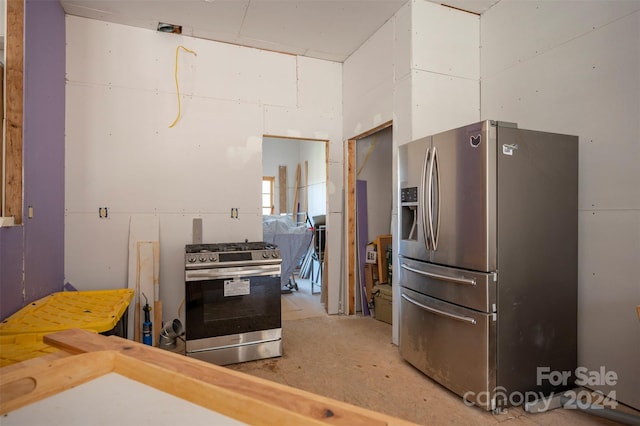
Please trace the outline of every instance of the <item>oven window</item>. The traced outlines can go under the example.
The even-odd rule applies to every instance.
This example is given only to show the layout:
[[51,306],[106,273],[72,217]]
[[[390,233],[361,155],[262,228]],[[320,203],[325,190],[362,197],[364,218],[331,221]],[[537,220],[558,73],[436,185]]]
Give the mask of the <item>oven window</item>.
[[281,327],[281,286],[279,277],[248,277],[243,279],[249,281],[248,290],[249,294],[225,296],[224,279],[190,282],[186,282],[186,339],[191,340],[264,330]]

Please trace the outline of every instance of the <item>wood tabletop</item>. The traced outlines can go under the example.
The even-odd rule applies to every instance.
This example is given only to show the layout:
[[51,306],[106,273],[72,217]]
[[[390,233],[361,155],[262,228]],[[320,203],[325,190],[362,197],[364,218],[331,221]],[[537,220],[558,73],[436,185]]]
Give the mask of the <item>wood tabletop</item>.
[[46,335],[44,342],[65,352],[30,360],[0,369],[0,415],[20,407],[113,371],[214,411],[249,424],[269,424],[278,425],[289,424],[370,425],[410,425],[414,423],[297,389],[174,353],[114,336],[107,337],[77,329]]

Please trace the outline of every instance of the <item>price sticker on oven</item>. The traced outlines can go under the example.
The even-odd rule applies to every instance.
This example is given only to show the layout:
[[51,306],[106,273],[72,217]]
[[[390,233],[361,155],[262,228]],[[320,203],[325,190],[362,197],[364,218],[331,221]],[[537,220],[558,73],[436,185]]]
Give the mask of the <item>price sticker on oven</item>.
[[250,295],[250,280],[247,279],[243,280],[224,280],[224,297],[244,295]]

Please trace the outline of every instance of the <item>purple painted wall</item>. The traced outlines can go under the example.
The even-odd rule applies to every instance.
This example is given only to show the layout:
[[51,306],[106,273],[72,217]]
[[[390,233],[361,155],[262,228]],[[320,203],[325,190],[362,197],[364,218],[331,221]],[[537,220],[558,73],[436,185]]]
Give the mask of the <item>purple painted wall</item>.
[[[24,205],[23,226],[11,228],[0,228],[0,318],[4,318],[18,310],[25,304],[62,289],[64,284],[64,138],[65,116],[65,14],[58,0],[25,0],[24,108],[23,131],[24,178]],[[33,207],[33,219],[27,217],[29,205]],[[24,283],[22,283],[22,265],[24,261]],[[24,286],[24,301],[22,295]]]
[[22,268],[23,226],[1,227],[0,230],[0,320],[4,318],[22,306],[23,299],[22,290]]

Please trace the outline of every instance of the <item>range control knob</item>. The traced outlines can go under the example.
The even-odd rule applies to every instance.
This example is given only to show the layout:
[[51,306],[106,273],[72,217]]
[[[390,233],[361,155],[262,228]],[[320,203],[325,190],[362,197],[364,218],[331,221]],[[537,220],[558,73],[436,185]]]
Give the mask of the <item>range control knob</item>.
[[205,262],[206,260],[207,259],[203,256],[200,256],[198,260],[201,262]]
[[212,255],[209,257],[209,261],[213,262],[217,261],[217,257],[214,255]]
[[273,259],[274,258],[278,258],[278,253],[274,251],[272,254]]
[[270,257],[269,256],[268,252],[263,252],[262,255],[262,257],[266,259],[266,258]]
[[193,263],[196,262],[196,258],[193,256],[189,256],[187,259],[187,260],[189,263]]

